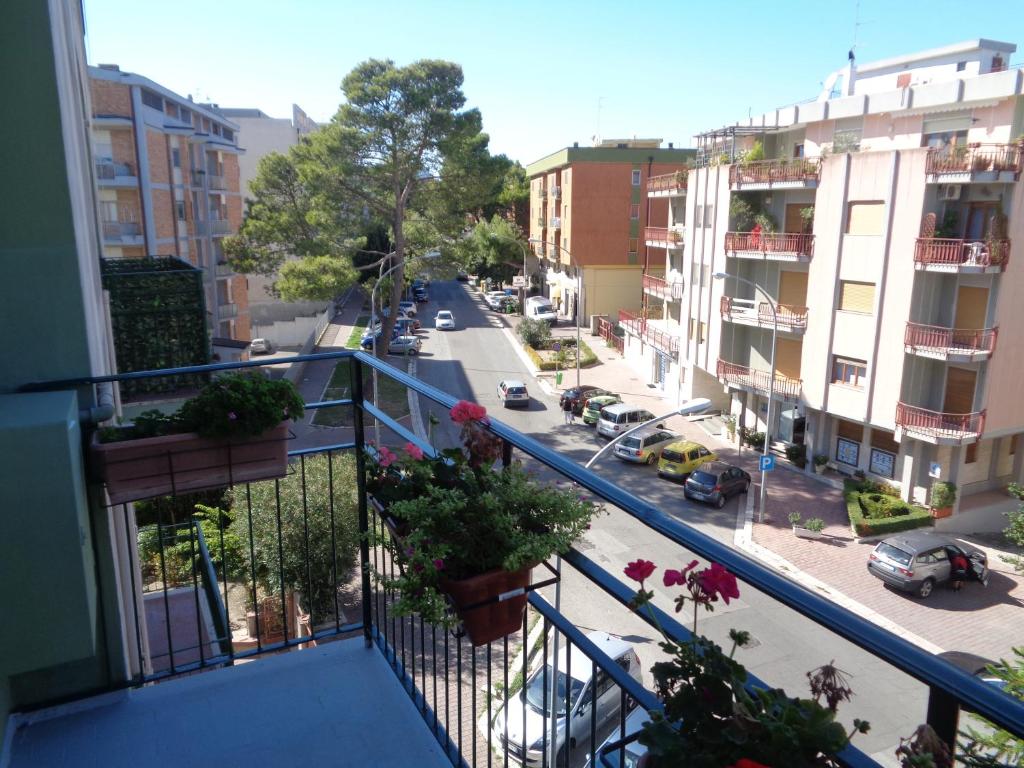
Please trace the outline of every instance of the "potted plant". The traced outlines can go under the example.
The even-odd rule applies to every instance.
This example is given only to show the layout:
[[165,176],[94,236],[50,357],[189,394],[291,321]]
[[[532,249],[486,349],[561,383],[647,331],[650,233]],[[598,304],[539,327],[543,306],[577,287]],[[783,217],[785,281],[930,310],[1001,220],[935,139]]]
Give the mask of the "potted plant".
[[[501,455],[502,441],[486,429],[486,410],[481,406],[463,400],[452,409],[451,418],[460,425],[464,448],[443,451],[439,458],[418,457],[407,448],[408,459],[399,460],[404,473],[413,463],[430,469],[435,475],[415,494],[392,502],[387,512],[403,527],[378,541],[400,566],[397,576],[378,572],[377,579],[400,595],[395,608],[400,615],[419,614],[424,622],[450,627],[460,622],[473,645],[481,645],[514,632],[522,626],[532,568],[554,554],[564,552],[587,528],[598,507],[573,489],[537,482],[519,464],[495,469],[494,464]],[[449,610],[449,603],[455,608],[456,617]]]
[[665,587],[679,586],[683,589],[674,601],[677,613],[689,602],[693,608],[693,632],[688,640],[673,640],[664,634],[650,605],[655,592],[646,590],[644,581],[656,571],[654,562],[639,560],[627,564],[624,573],[641,584],[630,606],[636,611],[646,607],[664,639],[659,645],[668,657],[657,662],[651,669],[655,690],[663,704],[663,711],[651,711],[638,739],[647,748],[646,767],[683,766],[690,768],[722,768],[726,766],[782,766],[800,768],[836,765],[835,756],[848,745],[853,735],[869,731],[869,723],[855,719],[850,732],[835,720],[838,705],[853,695],[845,674],[830,662],[808,673],[811,698],[789,697],[784,690],[747,687],[747,670],[733,657],[737,649],[749,645],[750,633],[730,629],[731,648],[727,654],[720,646],[696,633],[699,607],[712,611],[719,598],[726,604],[740,595],[735,577],[717,562],[699,571],[696,559],[680,571],[666,570],[662,576]]
[[785,452],[788,460],[802,470],[806,465],[806,450],[803,444],[791,444],[786,446]]
[[793,534],[800,538],[813,539],[821,538],[824,525],[824,521],[819,518],[812,518],[801,524],[802,517],[800,513],[795,512],[788,514],[788,518],[793,527]]
[[104,428],[94,433],[90,447],[90,468],[94,478],[105,483],[112,504],[176,493],[188,492],[285,475],[287,470],[288,419],[302,417],[303,401],[291,381],[271,379],[261,374],[233,374],[214,379],[172,415],[152,410],[139,415],[133,423],[125,426]]
[[829,461],[829,458],[827,454],[816,454],[813,458],[814,472],[819,475],[823,474]]
[[955,484],[945,481],[937,480],[932,483],[930,498],[930,509],[932,517],[938,519],[948,517],[952,515],[952,509],[956,499],[957,488]]

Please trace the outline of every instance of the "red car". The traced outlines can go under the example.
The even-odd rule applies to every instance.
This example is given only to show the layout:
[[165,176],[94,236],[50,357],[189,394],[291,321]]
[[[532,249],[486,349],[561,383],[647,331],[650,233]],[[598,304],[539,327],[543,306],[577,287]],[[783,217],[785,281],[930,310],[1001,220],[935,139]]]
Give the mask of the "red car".
[[572,404],[573,413],[578,416],[581,415],[586,401],[590,397],[614,394],[603,389],[592,385],[582,385],[565,390],[561,395],[559,403],[560,409],[564,410],[566,400],[569,400]]

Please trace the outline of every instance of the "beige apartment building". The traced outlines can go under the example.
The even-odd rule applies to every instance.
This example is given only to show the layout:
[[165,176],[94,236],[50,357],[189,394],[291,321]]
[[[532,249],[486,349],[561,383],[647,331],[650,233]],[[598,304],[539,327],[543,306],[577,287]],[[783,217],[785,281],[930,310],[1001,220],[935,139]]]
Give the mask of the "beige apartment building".
[[[1006,523],[1002,513],[1016,506],[1003,490],[1009,481],[1024,482],[1024,399],[1019,395],[1024,366],[1024,264],[1011,256],[1013,243],[1024,244],[1024,191],[1020,184],[1024,107],[1022,71],[1007,66],[1015,45],[985,39],[862,65],[852,64],[830,76],[818,100],[786,107],[697,137],[697,167],[685,175],[649,179],[648,197],[669,199],[666,228],[676,234],[667,242],[648,234],[646,242],[663,248],[664,267],[644,277],[645,307],[641,318],[621,323],[627,330],[626,353],[649,378],[681,400],[708,396],[742,427],[769,432],[775,444],[803,443],[808,457],[825,454],[836,468],[898,485],[904,498],[925,502],[933,477],[956,483],[959,493],[953,517],[936,524],[955,530],[1000,530]],[[772,425],[765,425],[774,328],[776,332]]]
[[238,126],[213,110],[174,93],[141,75],[121,71],[115,64],[88,68],[92,106],[91,135],[99,200],[104,258],[136,258],[147,256],[175,256],[203,270],[208,324],[215,351],[224,359],[238,356],[251,338],[246,277],[232,273],[222,252],[222,238],[237,233],[242,217],[239,172]]
[[648,177],[684,169],[695,154],[692,149],[661,148],[661,139],[606,140],[596,147],[567,147],[526,166],[531,187],[530,208],[530,239],[542,269],[541,293],[550,298],[564,318],[575,320],[579,293],[582,289],[582,324],[590,315],[616,316],[620,310],[634,311],[640,309],[646,256],[642,233],[650,220],[664,220],[667,204],[643,194]]

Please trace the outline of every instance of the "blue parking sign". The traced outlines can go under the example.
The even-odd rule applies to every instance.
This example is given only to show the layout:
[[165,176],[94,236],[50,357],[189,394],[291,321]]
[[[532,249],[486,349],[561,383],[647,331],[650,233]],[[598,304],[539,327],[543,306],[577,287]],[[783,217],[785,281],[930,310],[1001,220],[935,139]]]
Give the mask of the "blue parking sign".
[[765,472],[774,470],[775,466],[775,455],[762,455],[759,459],[759,470]]

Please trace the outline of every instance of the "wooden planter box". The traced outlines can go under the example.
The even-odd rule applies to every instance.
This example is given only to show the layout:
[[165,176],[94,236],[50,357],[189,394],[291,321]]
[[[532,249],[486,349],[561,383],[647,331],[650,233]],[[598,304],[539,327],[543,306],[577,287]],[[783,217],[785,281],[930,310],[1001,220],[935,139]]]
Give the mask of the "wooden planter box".
[[115,504],[172,494],[178,494],[287,475],[288,460],[287,456],[288,422],[284,422],[256,437],[228,439],[202,438],[196,432],[100,444],[95,433],[90,446],[90,468],[94,478],[105,483],[111,502]]
[[458,580],[441,579],[440,588],[451,597],[464,629],[473,646],[479,646],[513,633],[522,628],[527,599],[526,589],[530,584],[532,565],[513,572],[497,570],[466,579]]

